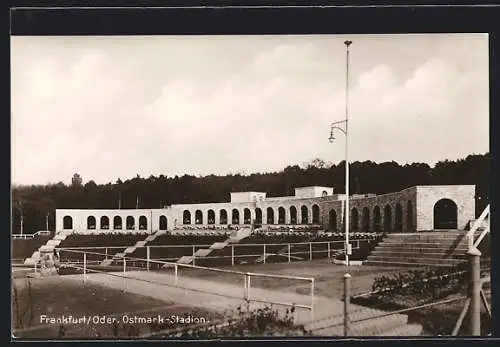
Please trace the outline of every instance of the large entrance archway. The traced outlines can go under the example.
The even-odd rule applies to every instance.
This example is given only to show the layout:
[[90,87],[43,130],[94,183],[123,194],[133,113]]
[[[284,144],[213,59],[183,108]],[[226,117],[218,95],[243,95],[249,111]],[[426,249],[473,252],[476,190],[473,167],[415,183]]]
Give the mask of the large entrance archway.
[[359,213],[357,209],[355,208],[354,207],[351,211],[351,231],[358,231],[359,227]]
[[267,210],[267,224],[274,224],[274,210],[270,207],[268,207]]
[[319,224],[320,222],[320,211],[319,206],[315,204],[315,205],[312,206],[312,223],[315,224]]
[[384,232],[390,232],[392,229],[392,210],[390,206],[388,205],[386,205],[384,209]]
[[457,229],[457,206],[455,202],[449,199],[442,199],[437,201],[434,207],[434,229]]
[[395,213],[395,231],[398,232],[402,232],[403,230],[403,211],[402,207],[400,203],[398,203],[396,204]]
[[370,231],[370,211],[368,207],[364,207],[363,209],[362,216],[362,232],[366,232]]
[[286,213],[285,208],[281,207],[279,207],[278,210],[278,224],[285,224],[286,222]]
[[414,228],[413,217],[413,204],[411,200],[410,199],[407,203],[407,223],[406,221],[407,227],[405,228],[409,231],[414,231],[415,227]]
[[373,213],[373,231],[376,232],[380,232],[381,230],[381,213],[380,208],[379,206],[375,206]]
[[258,225],[262,225],[262,212],[261,208],[256,208],[255,211],[255,224]]
[[329,230],[333,231],[337,231],[337,214],[335,210],[333,209],[332,208],[329,212]]

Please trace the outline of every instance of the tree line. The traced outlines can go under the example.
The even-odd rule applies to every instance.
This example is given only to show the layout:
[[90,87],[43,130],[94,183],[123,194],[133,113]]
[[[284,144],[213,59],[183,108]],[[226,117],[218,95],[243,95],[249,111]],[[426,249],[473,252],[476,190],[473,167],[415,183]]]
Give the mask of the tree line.
[[[119,178],[115,183],[97,184],[91,180],[83,184],[77,173],[70,186],[62,183],[43,185],[17,186],[12,189],[12,220],[13,233],[20,233],[22,212],[24,233],[32,233],[38,230],[45,230],[47,220],[50,230],[55,230],[55,208],[80,209],[159,208],[174,204],[214,202],[228,202],[231,192],[246,191],[257,191],[266,192],[269,197],[294,195],[294,188],[304,186],[333,186],[336,194],[345,192],[345,161],[337,164],[328,164],[318,158],[302,165],[289,166],[279,172],[263,173],[256,173],[248,175],[234,174],[222,176],[211,175],[199,177],[190,175],[168,177],[163,175],[144,178],[139,176],[123,181]],[[380,194],[395,192],[415,185],[452,185],[459,184],[476,185],[476,216],[480,213],[489,202],[490,196],[490,153],[474,155],[454,161],[446,160],[438,162],[432,167],[425,163],[399,164],[393,161],[380,163],[368,161],[350,163],[350,193],[355,194],[371,193]]]

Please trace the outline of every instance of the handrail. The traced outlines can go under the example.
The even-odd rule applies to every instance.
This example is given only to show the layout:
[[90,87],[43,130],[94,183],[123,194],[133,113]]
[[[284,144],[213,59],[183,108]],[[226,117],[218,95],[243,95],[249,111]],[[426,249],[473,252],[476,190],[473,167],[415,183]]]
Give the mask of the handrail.
[[[474,234],[477,230],[482,224],[490,212],[490,206],[489,203],[481,214],[478,219],[476,219],[470,229],[467,233],[466,236],[468,240],[469,251],[476,247],[477,247],[474,242],[473,237],[474,239]],[[482,234],[481,241],[484,236]]]

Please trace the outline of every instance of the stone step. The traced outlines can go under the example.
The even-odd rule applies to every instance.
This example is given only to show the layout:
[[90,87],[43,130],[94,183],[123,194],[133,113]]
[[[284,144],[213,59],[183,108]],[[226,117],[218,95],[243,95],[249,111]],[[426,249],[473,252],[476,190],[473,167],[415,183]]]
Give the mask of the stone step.
[[[408,317],[405,315],[396,314],[379,318],[376,316],[385,313],[382,311],[369,309],[351,313],[351,325],[350,336],[376,336],[385,331],[389,331],[401,326],[407,324]],[[344,332],[343,321],[343,315],[339,315],[329,319],[313,322],[305,325],[305,329],[313,331],[313,335],[320,336],[343,336]],[[362,319],[366,319],[359,322],[355,322]]]
[[454,259],[465,260],[469,257],[464,253],[452,253],[448,254],[441,252],[442,253],[424,252],[420,252],[412,250],[408,250],[398,251],[390,249],[385,250],[376,250],[371,253],[370,256],[385,257],[408,257],[413,258],[422,257],[436,259]]
[[228,244],[227,242],[216,242],[209,247],[211,249],[221,249],[225,248]]
[[402,245],[379,244],[381,245],[376,246],[374,250],[377,251],[409,251],[423,253],[429,253],[427,252],[436,253],[450,253],[463,254],[467,253],[468,249],[467,247],[433,247],[426,245],[423,247],[420,245],[409,244],[405,245],[401,244]]
[[138,241],[135,245],[134,247],[137,248],[144,247],[146,244],[147,243],[146,240],[142,240],[144,241]]
[[394,329],[383,332],[378,335],[379,336],[391,336],[395,337],[402,336],[418,336],[422,335],[423,331],[423,327],[421,325],[415,324],[407,324],[398,327]]
[[457,243],[462,242],[466,243],[469,239],[465,237],[433,237],[427,236],[425,237],[390,237],[384,238],[383,242],[397,242],[412,243],[416,242],[416,243],[420,242],[427,243]]
[[426,248],[452,248],[450,247],[461,249],[467,249],[467,243],[462,243],[455,244],[451,242],[449,243],[445,243],[423,242],[414,242],[408,243],[399,241],[395,242],[396,241],[390,242],[384,240],[378,244],[378,247],[384,246],[395,247],[403,247]]
[[56,246],[50,245],[43,245],[39,248],[39,252],[42,253],[48,253],[53,252],[53,251],[55,247]]
[[385,261],[395,263],[411,263],[418,264],[441,265],[446,265],[450,266],[458,264],[464,262],[464,260],[454,259],[445,259],[425,257],[414,257],[382,256],[370,255],[367,257],[367,261]]
[[212,249],[200,249],[196,251],[194,255],[196,256],[194,257],[205,257],[211,253],[212,251]]
[[437,264],[415,263],[398,262],[374,260],[365,260],[362,265],[369,266],[378,266],[399,267],[417,268],[424,267],[450,267],[453,265],[443,264]]
[[[177,263],[184,264],[188,264],[192,263],[193,259],[193,257],[191,256],[182,256],[181,258],[177,260]],[[167,265],[166,263],[165,265]]]
[[46,244],[47,245],[56,247],[57,246],[61,243],[62,240],[58,240],[52,239],[50,240],[48,240]]
[[108,266],[112,264],[113,260],[114,259],[105,259],[107,260],[103,260],[100,264],[102,266]]

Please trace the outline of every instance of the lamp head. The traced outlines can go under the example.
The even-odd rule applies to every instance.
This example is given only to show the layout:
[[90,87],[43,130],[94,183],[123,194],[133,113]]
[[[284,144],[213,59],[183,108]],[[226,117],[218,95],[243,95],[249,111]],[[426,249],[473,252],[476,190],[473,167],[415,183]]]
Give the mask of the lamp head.
[[332,143],[335,139],[334,135],[333,134],[333,129],[332,129],[330,134],[329,141]]
[[348,48],[352,43],[352,41],[348,40],[347,39],[344,43]]

